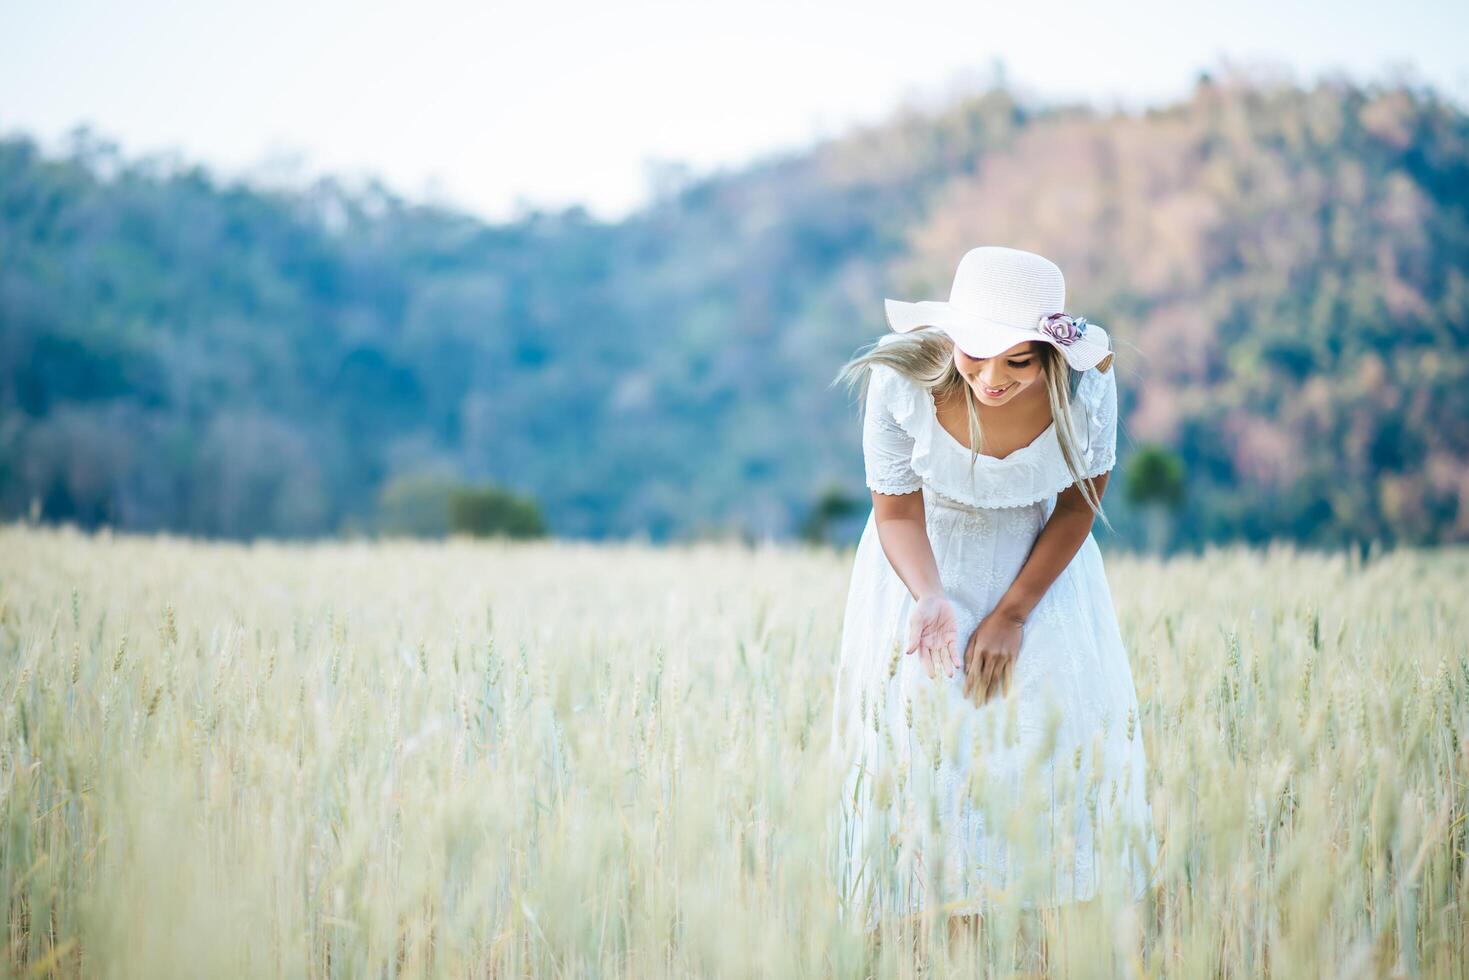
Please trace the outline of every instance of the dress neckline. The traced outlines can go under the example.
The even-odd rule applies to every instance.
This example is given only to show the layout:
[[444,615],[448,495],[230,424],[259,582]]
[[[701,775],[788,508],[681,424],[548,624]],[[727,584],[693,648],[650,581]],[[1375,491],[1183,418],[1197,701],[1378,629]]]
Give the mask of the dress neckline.
[[[929,406],[929,422],[947,444],[962,451],[967,455],[971,453],[970,447],[961,443],[942,425],[937,416],[937,405],[932,390],[924,388]],[[1056,429],[1054,417],[1050,424],[1029,443],[1014,450],[1005,456],[999,457],[981,452],[977,454],[978,459],[999,463],[1008,462],[1040,445]]]

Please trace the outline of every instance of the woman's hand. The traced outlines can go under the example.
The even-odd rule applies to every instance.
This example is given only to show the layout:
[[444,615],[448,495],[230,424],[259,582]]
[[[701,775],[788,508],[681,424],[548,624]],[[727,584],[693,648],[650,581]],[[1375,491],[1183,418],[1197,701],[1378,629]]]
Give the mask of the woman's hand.
[[956,612],[947,595],[936,593],[919,599],[913,608],[908,621],[908,638],[905,654],[919,653],[920,659],[930,678],[936,677],[936,665],[941,663],[950,677],[963,668],[959,655],[959,642]]
[[983,706],[997,693],[1008,694],[1010,673],[1022,645],[1024,621],[995,611],[982,619],[967,643],[964,660],[965,680],[964,694],[977,706]]

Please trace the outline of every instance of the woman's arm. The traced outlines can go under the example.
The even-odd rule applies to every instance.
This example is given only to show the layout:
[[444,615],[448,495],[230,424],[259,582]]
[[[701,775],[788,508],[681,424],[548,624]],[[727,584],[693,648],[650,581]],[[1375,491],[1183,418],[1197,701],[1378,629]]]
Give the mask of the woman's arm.
[[867,485],[873,492],[873,521],[887,561],[916,600],[907,624],[906,654],[917,652],[930,677],[936,676],[935,663],[942,663],[950,676],[962,667],[959,638],[955,611],[947,597],[927,533],[921,478],[912,468],[911,459],[915,441],[898,420],[893,409],[894,404],[910,405],[916,394],[911,383],[886,364],[873,365],[864,415],[863,446]]
[[[1074,557],[1090,532],[1095,516],[1084,500],[1078,487],[1074,484],[1058,494],[1056,506],[1037,538],[1020,572],[990,614],[984,617],[966,645],[964,661],[966,696],[983,706],[997,691],[1008,690],[1009,675],[1022,643],[1024,624],[1036,604]],[[1092,478],[1096,496],[1100,501],[1111,471]]]
[[945,592],[927,531],[923,495],[920,491],[896,495],[873,492],[874,520],[880,544],[892,568],[916,600],[910,615],[905,653],[919,652],[920,660],[931,679],[937,676],[936,664],[941,665],[949,677],[964,669],[960,649],[969,637],[958,636],[956,613]]
[[[1041,598],[1076,555],[1092,528],[1095,515],[1085,501],[1078,486],[1073,484],[1058,494],[1057,502],[1050,517],[1038,536],[1020,572],[997,604],[995,613],[1022,625]],[[1110,475],[1110,471],[1092,479],[1097,499],[1101,499]]]
[[927,533],[923,495],[920,490],[898,496],[872,491],[874,520],[882,548],[893,569],[916,601],[944,591],[939,571]]

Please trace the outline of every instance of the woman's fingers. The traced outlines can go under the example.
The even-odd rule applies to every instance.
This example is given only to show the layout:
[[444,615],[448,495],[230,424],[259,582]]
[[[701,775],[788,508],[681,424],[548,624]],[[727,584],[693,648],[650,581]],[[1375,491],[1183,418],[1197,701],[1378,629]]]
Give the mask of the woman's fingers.
[[1005,658],[1002,662],[998,664],[996,669],[992,675],[986,698],[988,700],[1001,692],[1002,688],[1001,686],[1008,672],[1010,662],[1010,658]]
[[994,677],[999,664],[999,658],[993,655],[986,658],[981,680],[983,695],[983,703],[987,703],[991,694]]
[[981,657],[979,662],[976,666],[971,687],[971,701],[978,707],[982,707],[984,703],[983,695],[984,689],[984,674],[987,658]]
[[953,677],[952,665],[954,658],[951,641],[944,640],[939,632],[926,632],[922,642],[923,662],[930,678],[936,678],[940,669],[944,670],[947,676]]
[[971,652],[972,661],[968,670],[968,693],[971,699],[978,705],[977,697],[982,689],[982,680],[984,665],[984,657],[977,649]]
[[991,655],[971,647],[966,649],[960,665],[963,676],[963,695],[977,706],[983,706],[997,695],[1008,695],[1015,660],[1014,656]]

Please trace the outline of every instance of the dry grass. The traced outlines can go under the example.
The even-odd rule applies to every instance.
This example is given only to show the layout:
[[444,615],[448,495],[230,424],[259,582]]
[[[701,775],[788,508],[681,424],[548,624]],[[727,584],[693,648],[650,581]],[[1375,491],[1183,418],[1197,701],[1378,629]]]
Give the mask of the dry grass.
[[938,924],[876,943],[841,928],[825,859],[833,775],[823,768],[833,665],[851,554],[705,545],[676,549],[537,543],[221,544],[0,526],[0,876],[7,898],[7,944],[0,971],[43,976],[899,976],[1039,972],[1043,954],[1052,976],[1464,976],[1468,885],[1465,811],[1469,781],[1469,554],[1396,553],[1370,560],[1234,548],[1167,564],[1109,555],[1108,570],[1138,688],[1161,852],[1160,887],[1139,907],[1084,906],[1037,918],[994,916],[974,941]]

